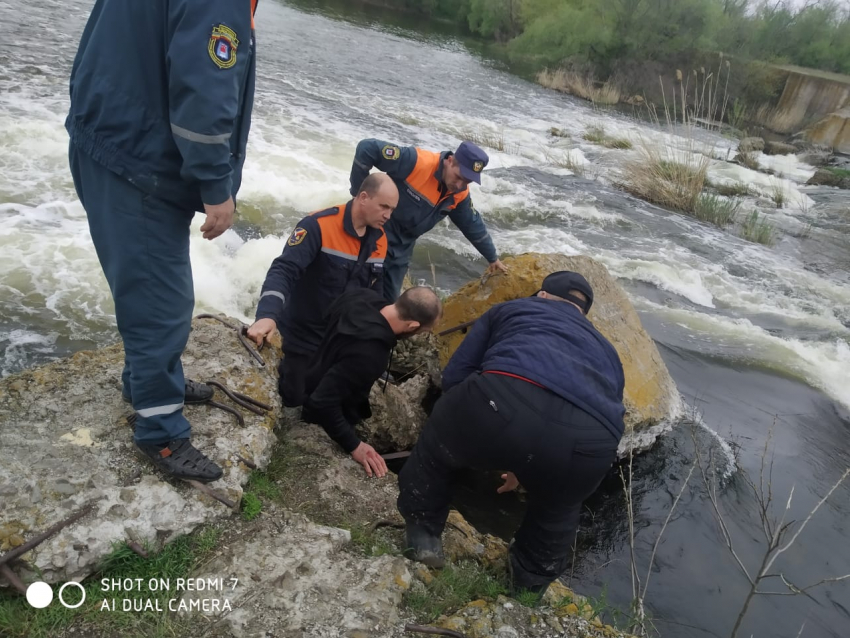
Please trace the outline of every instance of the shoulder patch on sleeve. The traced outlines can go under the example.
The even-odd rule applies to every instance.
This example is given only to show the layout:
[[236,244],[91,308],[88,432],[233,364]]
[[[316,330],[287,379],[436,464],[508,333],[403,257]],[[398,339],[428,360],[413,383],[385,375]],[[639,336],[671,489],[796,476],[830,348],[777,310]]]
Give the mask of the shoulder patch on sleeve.
[[385,159],[390,160],[398,160],[400,156],[400,148],[397,146],[389,145],[385,145],[382,149],[382,155]]
[[236,63],[236,57],[239,41],[235,32],[224,24],[219,24],[213,27],[208,46],[209,55],[213,62],[221,69],[227,69],[233,67]]
[[296,227],[292,233],[287,243],[290,246],[295,246],[299,244],[303,241],[307,234],[307,230],[301,227]]

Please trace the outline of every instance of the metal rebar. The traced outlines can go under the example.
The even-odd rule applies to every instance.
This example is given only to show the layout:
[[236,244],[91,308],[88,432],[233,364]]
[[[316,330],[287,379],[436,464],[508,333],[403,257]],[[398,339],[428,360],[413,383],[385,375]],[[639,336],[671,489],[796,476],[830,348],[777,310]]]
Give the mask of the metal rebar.
[[237,326],[213,314],[204,313],[196,316],[195,319],[213,319],[236,331],[238,339],[249,353],[261,366],[265,367],[266,363],[262,357],[249,343],[247,339],[243,336],[246,331],[247,333],[247,327],[243,326]]
[[206,381],[205,383],[208,385],[219,389],[229,398],[235,403],[257,415],[264,415],[265,411],[261,408],[241,399],[231,390],[222,384],[216,381]]
[[75,522],[90,512],[94,505],[92,501],[77,512],[66,519],[54,525],[44,532],[40,534],[16,548],[9,551],[0,557],[0,565],[3,565],[21,556],[69,525]]
[[390,460],[406,458],[410,456],[413,453],[409,451],[402,451],[400,452],[390,453],[379,455],[385,460]]
[[236,454],[236,458],[250,468],[255,470],[257,469],[257,465],[253,462],[245,458],[238,454]]
[[2,564],[0,567],[0,576],[4,576],[10,584],[22,594],[26,595],[27,590],[26,586],[11,569],[8,565]]
[[461,633],[453,630],[435,627],[407,624],[404,628],[404,632],[411,632],[427,634],[447,636],[455,638],[467,638]]
[[243,327],[237,331],[237,335],[239,339],[247,350],[261,366],[265,367],[266,363],[262,356],[251,346],[249,341],[246,337],[247,331],[247,327]]
[[195,317],[197,319],[202,319],[207,318],[216,320],[228,327],[234,330],[239,331],[241,328],[223,319],[216,315],[205,313],[204,314],[200,314]]
[[148,554],[140,544],[134,541],[127,541],[127,547],[141,557],[145,559],[149,558]]
[[211,400],[207,402],[207,405],[215,407],[225,411],[235,416],[240,426],[243,427],[245,426],[244,418],[237,410],[226,405]]
[[442,337],[458,331],[466,332],[478,319],[473,319],[450,328],[437,333],[437,337]]
[[267,404],[257,400],[245,394],[231,390],[232,394],[242,400],[252,404],[266,411],[271,411],[272,407]]
[[236,504],[206,485],[195,480],[189,479],[182,479],[186,482],[205,494],[229,507],[235,511],[239,508]]

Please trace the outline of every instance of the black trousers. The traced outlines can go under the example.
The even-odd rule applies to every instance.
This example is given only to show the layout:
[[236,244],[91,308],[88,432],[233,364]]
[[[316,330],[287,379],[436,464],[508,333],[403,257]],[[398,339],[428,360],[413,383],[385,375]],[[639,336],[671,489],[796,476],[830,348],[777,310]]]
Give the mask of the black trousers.
[[444,529],[458,472],[466,468],[513,471],[527,491],[527,511],[511,545],[510,556],[514,587],[540,591],[565,572],[570,560],[582,502],[595,491],[614,461],[619,440],[602,423],[550,391],[522,380],[495,374],[472,375],[444,395],[437,403],[410,457],[399,476],[398,508],[407,522],[421,525],[434,535],[440,535]]
[[284,344],[284,355],[278,367],[279,375],[278,385],[283,405],[287,407],[297,407],[303,405],[305,397],[305,387],[307,371],[313,354],[287,351]]

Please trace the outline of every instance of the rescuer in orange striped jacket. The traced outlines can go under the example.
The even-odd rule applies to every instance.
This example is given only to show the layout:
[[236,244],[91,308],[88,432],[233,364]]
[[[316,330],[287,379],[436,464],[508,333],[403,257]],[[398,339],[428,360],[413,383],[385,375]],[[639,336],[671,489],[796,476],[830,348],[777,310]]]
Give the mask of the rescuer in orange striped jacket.
[[306,371],[311,358],[321,343],[326,327],[326,314],[333,301],[344,292],[353,288],[370,288],[381,293],[387,243],[383,227],[398,204],[398,192],[392,180],[384,174],[376,174],[364,180],[355,197],[348,203],[313,213],[300,220],[287,241],[282,254],[273,261],[263,285],[255,322],[248,330],[248,336],[260,346],[278,327],[282,335],[284,357],[280,365],[279,388],[284,406],[297,407],[303,404]]
[[456,151],[433,152],[411,146],[402,147],[377,139],[363,139],[357,146],[350,176],[351,194],[355,194],[373,167],[388,174],[399,189],[399,204],[392,218],[385,227],[388,243],[388,251],[384,275],[384,297],[391,302],[397,298],[418,237],[430,230],[447,216],[490,264],[488,271],[507,270],[499,259],[494,244],[480,215],[473,207],[468,187],[473,182],[480,184],[480,174],[489,162],[487,154],[478,146],[470,142],[463,142]]

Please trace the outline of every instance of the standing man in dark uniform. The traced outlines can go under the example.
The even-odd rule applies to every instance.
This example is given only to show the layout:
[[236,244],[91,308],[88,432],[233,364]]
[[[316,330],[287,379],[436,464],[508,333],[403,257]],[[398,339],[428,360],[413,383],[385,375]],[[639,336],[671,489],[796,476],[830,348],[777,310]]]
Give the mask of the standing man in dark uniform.
[[291,408],[303,405],[305,377],[310,358],[318,348],[324,335],[329,307],[344,291],[353,288],[369,288],[382,291],[384,263],[387,247],[386,238],[382,229],[398,203],[398,192],[392,180],[383,174],[376,174],[364,180],[356,197],[347,203],[314,213],[302,219],[291,234],[281,255],[274,260],[264,281],[254,324],[248,329],[248,336],[260,346],[279,326],[283,339],[284,357],[280,364],[279,388],[284,406]]
[[567,567],[582,502],[595,491],[612,464],[624,429],[624,375],[618,353],[586,317],[593,300],[593,290],[579,273],[564,271],[547,275],[537,296],[505,302],[490,309],[478,320],[451,359],[443,374],[443,393],[399,477],[399,509],[407,522],[407,548],[412,558],[437,567],[445,562],[440,539],[446,521],[456,475],[465,468],[509,471],[499,492],[513,490],[520,482],[527,490],[527,511],[508,553],[513,591],[526,590],[541,594]]
[[388,174],[395,182],[400,195],[398,209],[385,227],[388,241],[388,251],[384,279],[384,297],[392,303],[398,296],[418,237],[430,230],[447,215],[489,263],[488,272],[505,271],[505,267],[499,259],[494,244],[480,215],[473,207],[468,187],[471,182],[481,184],[481,173],[489,161],[487,154],[478,146],[470,142],[463,142],[454,153],[447,151],[439,153],[412,147],[401,147],[378,139],[363,139],[357,146],[350,176],[351,194],[355,194],[373,166]]
[[203,0],[97,0],[82,36],[70,78],[71,107],[65,124],[70,136],[69,158],[76,191],[87,213],[91,235],[114,300],[117,325],[124,344],[123,396],[136,409],[135,445],[162,470],[178,478],[212,481],[221,477],[222,470],[189,442],[190,425],[183,413],[184,403],[208,400],[211,388],[185,380],[180,359],[190,332],[194,295],[189,250],[190,224],[196,210],[207,213],[201,230],[205,239],[215,239],[231,226],[249,132],[255,85],[254,0],[211,2]]

